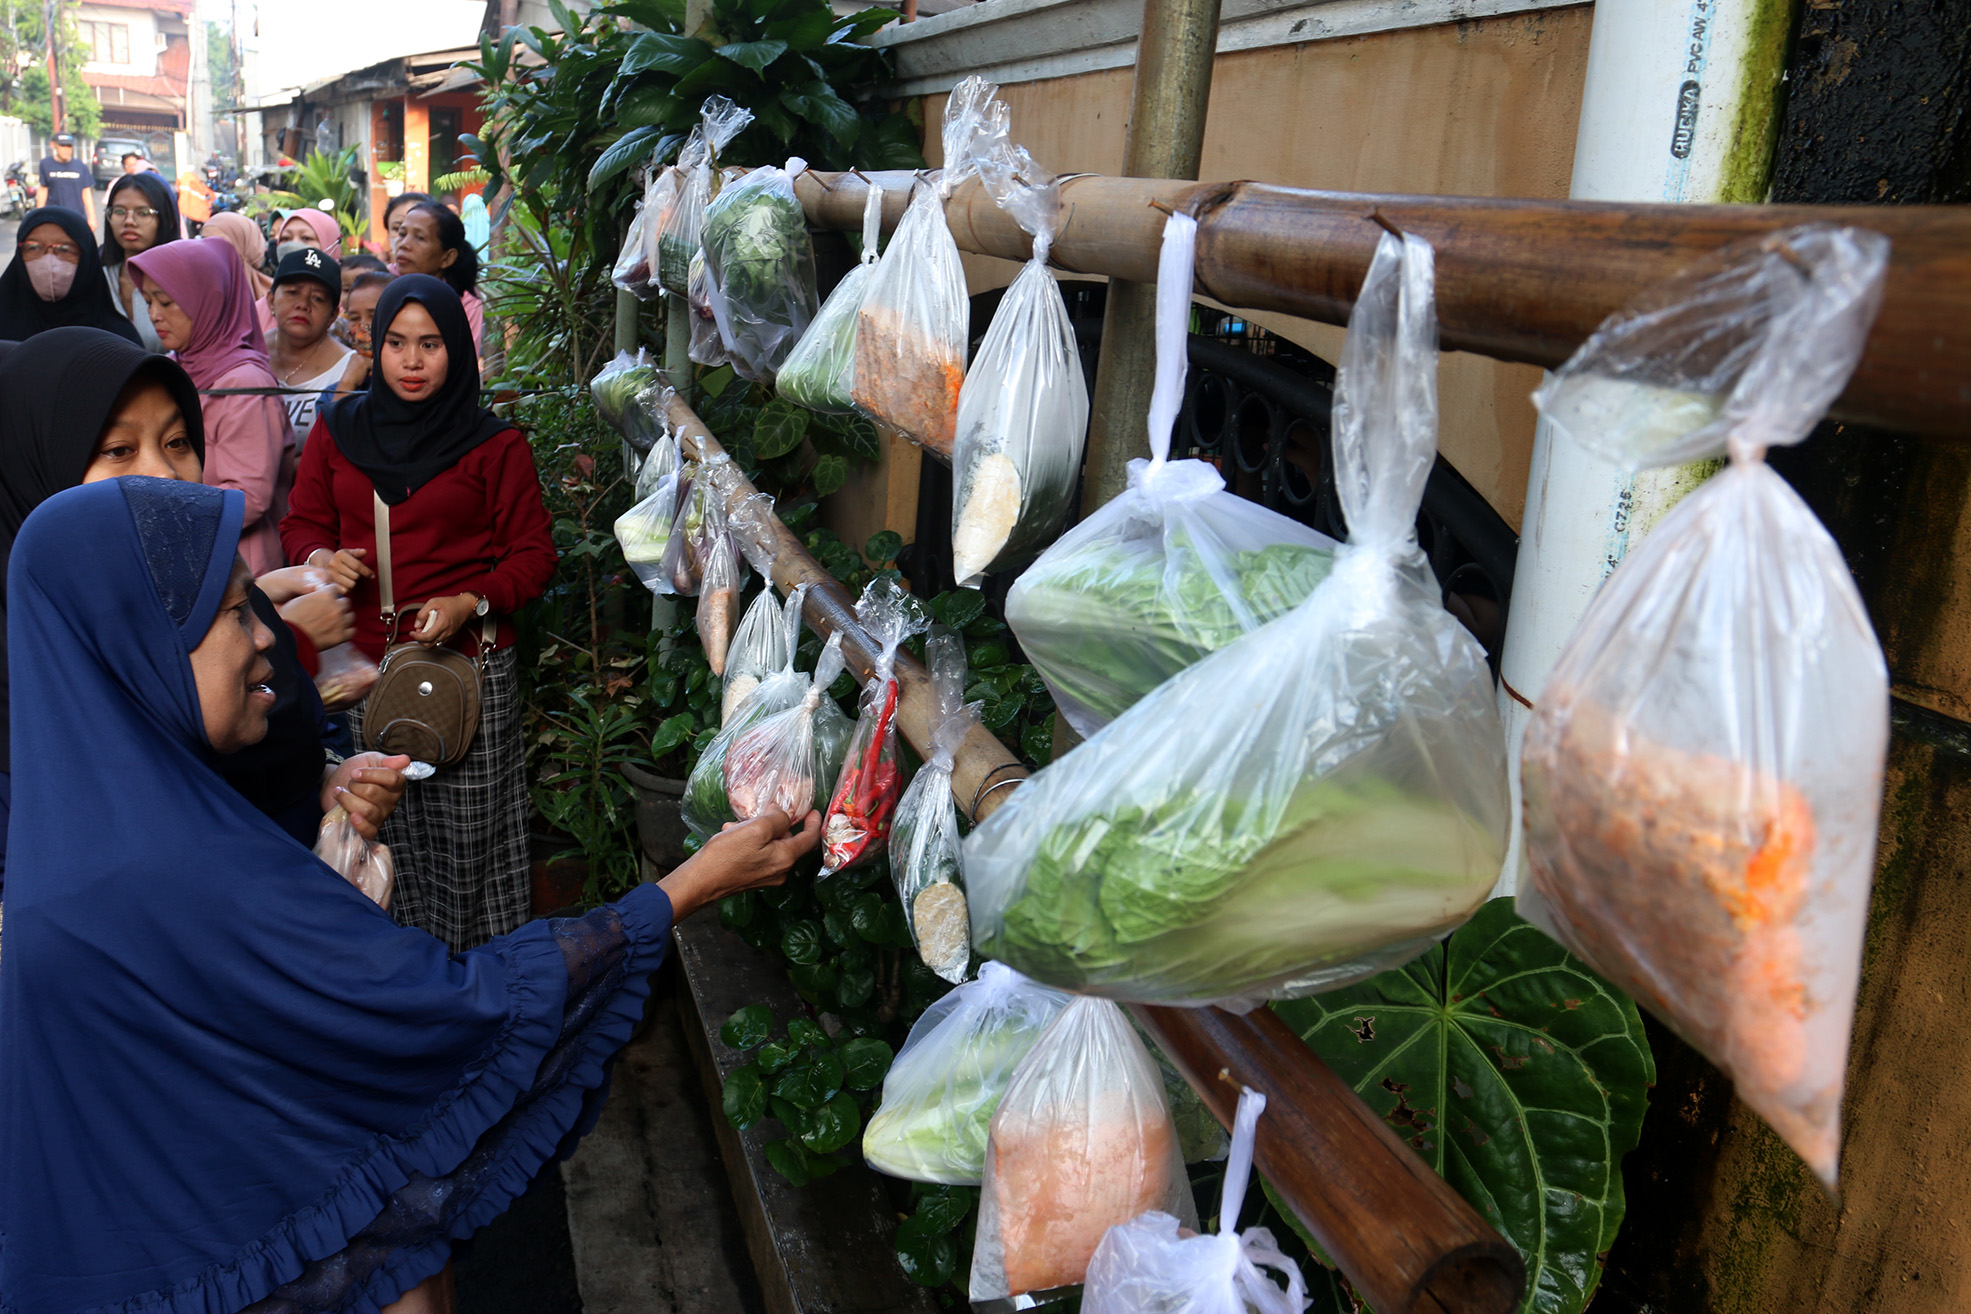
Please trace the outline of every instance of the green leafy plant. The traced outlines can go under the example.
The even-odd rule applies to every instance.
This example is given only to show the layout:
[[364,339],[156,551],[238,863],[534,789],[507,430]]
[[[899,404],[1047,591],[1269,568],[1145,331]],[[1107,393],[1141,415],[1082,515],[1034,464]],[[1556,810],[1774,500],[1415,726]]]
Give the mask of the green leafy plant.
[[841,1154],[857,1145],[868,1108],[877,1098],[895,1053],[882,1039],[845,1032],[833,1037],[816,1021],[802,1016],[789,1020],[781,1037],[775,1038],[773,1013],[763,1004],[752,1004],[735,1011],[721,1028],[720,1038],[729,1048],[757,1054],[726,1077],[722,1091],[723,1114],[734,1127],[743,1131],[765,1118],[777,1120],[785,1135],[765,1143],[764,1153],[770,1164],[795,1187],[836,1172],[845,1161]]
[[1524,1314],[1578,1314],[1589,1302],[1624,1213],[1621,1158],[1636,1145],[1655,1068],[1635,1004],[1515,913],[1511,899],[1495,899],[1443,944],[1405,966],[1343,990],[1272,1006],[1363,1099],[1522,1252],[1529,1272]]
[[333,211],[345,240],[360,238],[366,227],[359,217],[366,201],[352,176],[359,164],[363,149],[360,143],[331,154],[313,150],[284,180],[286,188],[274,192],[271,198],[279,208],[314,208],[323,200],[333,203]]

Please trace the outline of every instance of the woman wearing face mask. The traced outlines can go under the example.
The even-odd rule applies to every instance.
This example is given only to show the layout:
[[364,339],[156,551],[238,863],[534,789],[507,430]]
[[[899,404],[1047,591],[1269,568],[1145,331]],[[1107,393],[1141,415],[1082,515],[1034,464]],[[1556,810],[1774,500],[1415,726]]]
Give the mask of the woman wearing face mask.
[[467,316],[475,357],[483,350],[483,303],[476,293],[480,257],[469,240],[460,217],[436,202],[419,203],[401,215],[392,245],[398,274],[423,274],[442,279],[458,294]]
[[[65,488],[130,475],[200,482],[205,444],[196,391],[182,367],[96,329],[51,329],[0,360],[0,576],[15,536],[32,509]],[[314,650],[348,640],[354,627],[348,603],[334,589],[309,592],[299,571],[282,571],[263,578],[254,592],[254,609],[277,634],[272,682],[277,694],[266,741],[227,760],[221,772],[236,789],[302,843],[311,847],[324,810],[342,802],[363,829],[373,831],[401,791],[404,760],[368,754],[338,766],[325,760],[323,746],[333,734],[304,665]],[[0,865],[4,862],[9,785],[4,587],[0,587]],[[66,407],[50,404],[55,396],[73,399]]]
[[128,265],[128,258],[179,238],[178,212],[169,186],[157,174],[146,172],[122,177],[112,185],[107,202],[102,248],[104,271],[117,312],[132,323],[148,351],[164,350],[149,320],[147,303],[137,290]]
[[341,282],[337,262],[318,248],[302,247],[284,257],[276,274],[270,298],[276,318],[276,328],[268,338],[271,368],[283,387],[292,390],[286,399],[287,416],[298,443],[306,440],[323,390],[339,386],[353,352],[336,341],[328,332],[336,319]]
[[202,227],[200,240],[218,239],[228,244],[237,252],[246,276],[253,311],[262,334],[272,330],[274,323],[271,307],[266,303],[272,280],[263,268],[267,253],[266,238],[257,223],[237,211],[226,211],[215,215]]
[[295,440],[269,364],[263,332],[255,327],[253,305],[240,262],[225,242],[201,239],[162,246],[131,259],[134,274],[149,302],[153,327],[200,390],[207,447],[204,482],[239,489],[247,499],[248,519],[241,550],[258,575],[283,566],[278,529],[293,479]]
[[0,339],[23,341],[47,330],[67,326],[93,327],[114,333],[133,343],[140,342],[136,328],[118,314],[103,275],[97,244],[82,214],[59,207],[44,207],[27,213],[17,230],[18,244],[14,258],[0,275]]
[[535,921],[485,948],[454,957],[431,936],[397,926],[358,890],[277,831],[217,779],[213,763],[264,732],[267,629],[253,622],[234,550],[242,512],[236,493],[135,478],[58,493],[29,519],[15,547],[16,746],[41,769],[22,778],[0,990],[0,1283],[13,1314],[119,1310],[180,1314],[244,1311],[439,1311],[450,1248],[500,1214],[600,1111],[610,1062],[638,1024],[674,923],[730,894],[776,885],[819,842],[819,817],[771,813],[717,835],[676,871],[580,918]]
[[[301,464],[282,538],[293,559],[325,569],[350,592],[357,623],[356,644],[377,661],[396,640],[451,645],[474,657],[489,624],[495,633],[481,682],[481,719],[465,759],[421,783],[384,832],[398,863],[394,915],[462,951],[518,925],[528,917],[527,786],[511,613],[543,591],[557,567],[550,525],[528,443],[516,428],[479,407],[479,376],[457,294],[436,278],[402,275],[383,292],[374,320],[375,365],[367,391],[323,406]],[[388,504],[394,604],[405,610],[388,625],[378,616],[376,498]]]
[[296,251],[312,247],[318,249],[339,260],[342,255],[342,238],[340,226],[331,213],[313,207],[285,211],[276,232],[275,258],[277,263]]

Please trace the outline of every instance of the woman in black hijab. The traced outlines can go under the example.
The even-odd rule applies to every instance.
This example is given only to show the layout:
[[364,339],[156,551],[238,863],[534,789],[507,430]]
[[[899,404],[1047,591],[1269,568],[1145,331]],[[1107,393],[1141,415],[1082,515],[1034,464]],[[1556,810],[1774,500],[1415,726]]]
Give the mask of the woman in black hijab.
[[28,212],[17,230],[18,244],[15,257],[0,275],[0,339],[24,341],[44,331],[61,327],[92,327],[113,333],[133,344],[141,343],[137,330],[117,313],[106,282],[96,240],[81,213],[51,205]]
[[133,277],[128,258],[178,239],[180,227],[179,214],[171,188],[159,175],[147,171],[121,177],[112,184],[107,198],[101,248],[105,281],[110,288],[114,309],[136,328],[146,349],[157,353],[164,349],[150,320],[147,301]]
[[[351,591],[358,647],[378,662],[391,644],[407,640],[451,647],[482,661],[480,724],[465,757],[419,784],[384,830],[397,868],[392,914],[464,951],[514,928],[529,917],[528,824],[530,815],[512,613],[541,594],[557,568],[552,532],[527,438],[480,406],[478,370],[464,310],[455,291],[434,277],[408,273],[388,285],[376,308],[372,330],[374,363],[367,390],[323,405],[317,417],[328,433],[305,446],[280,532],[287,559],[318,565]],[[387,505],[394,617],[385,621],[376,580],[378,500]]]
[[[0,638],[5,634],[5,561],[20,526],[39,504],[62,490],[101,479],[133,474],[198,482],[205,452],[197,391],[180,365],[99,330],[63,327],[41,333],[0,358]],[[220,771],[239,792],[303,844],[312,847],[330,787],[361,787],[358,805],[348,809],[374,828],[403,785],[397,771],[367,760],[334,769],[323,752],[332,728],[298,655],[295,634],[267,593],[253,589],[254,608],[276,637],[273,686],[277,695],[266,740],[226,759]],[[0,874],[4,874],[4,835],[11,785],[4,642],[0,642]],[[334,607],[297,607],[298,595],[286,607],[291,615],[311,621],[318,637],[329,639]],[[279,572],[265,582],[284,596],[298,587],[300,580]]]

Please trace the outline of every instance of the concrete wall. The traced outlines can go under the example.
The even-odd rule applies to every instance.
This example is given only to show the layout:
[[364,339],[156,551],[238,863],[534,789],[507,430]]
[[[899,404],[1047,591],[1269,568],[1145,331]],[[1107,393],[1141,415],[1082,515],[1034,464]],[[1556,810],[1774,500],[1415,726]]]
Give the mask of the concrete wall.
[[[1593,10],[1579,5],[1221,54],[1216,61],[1201,174],[1205,180],[1251,179],[1319,189],[1562,198],[1567,192]],[[1535,418],[1529,395],[1541,375],[1534,369],[1452,352],[1442,365],[1442,452],[1515,527],[1521,514]],[[1134,70],[1126,67],[1003,86],[1015,139],[1056,172],[1119,173]],[[1282,316],[1252,315],[1252,320],[1331,361],[1337,358],[1343,330]],[[1016,270],[1009,262],[967,257],[974,292],[1005,285]],[[936,164],[942,152],[936,133],[946,95],[925,96],[926,155]]]

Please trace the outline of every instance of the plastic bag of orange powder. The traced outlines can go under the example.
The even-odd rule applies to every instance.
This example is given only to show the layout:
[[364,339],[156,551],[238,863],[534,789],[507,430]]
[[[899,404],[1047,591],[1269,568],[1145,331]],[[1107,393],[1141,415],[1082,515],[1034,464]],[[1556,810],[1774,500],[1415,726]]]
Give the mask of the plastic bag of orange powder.
[[1548,678],[1526,735],[1522,772],[1530,883],[1520,891],[1519,910],[1647,1007],[1730,1076],[1741,1099],[1770,1123],[1830,1188],[1838,1175],[1840,1109],[1868,903],[1889,725],[1886,665],[1840,550],[1803,501],[1762,459],[1768,446],[1800,442],[1848,381],[1879,303],[1889,243],[1867,231],[1808,225],[1726,249],[1609,319],[1535,398],[1559,430],[1633,469],[1729,455],[1728,464],[1669,513],[1607,579]]

